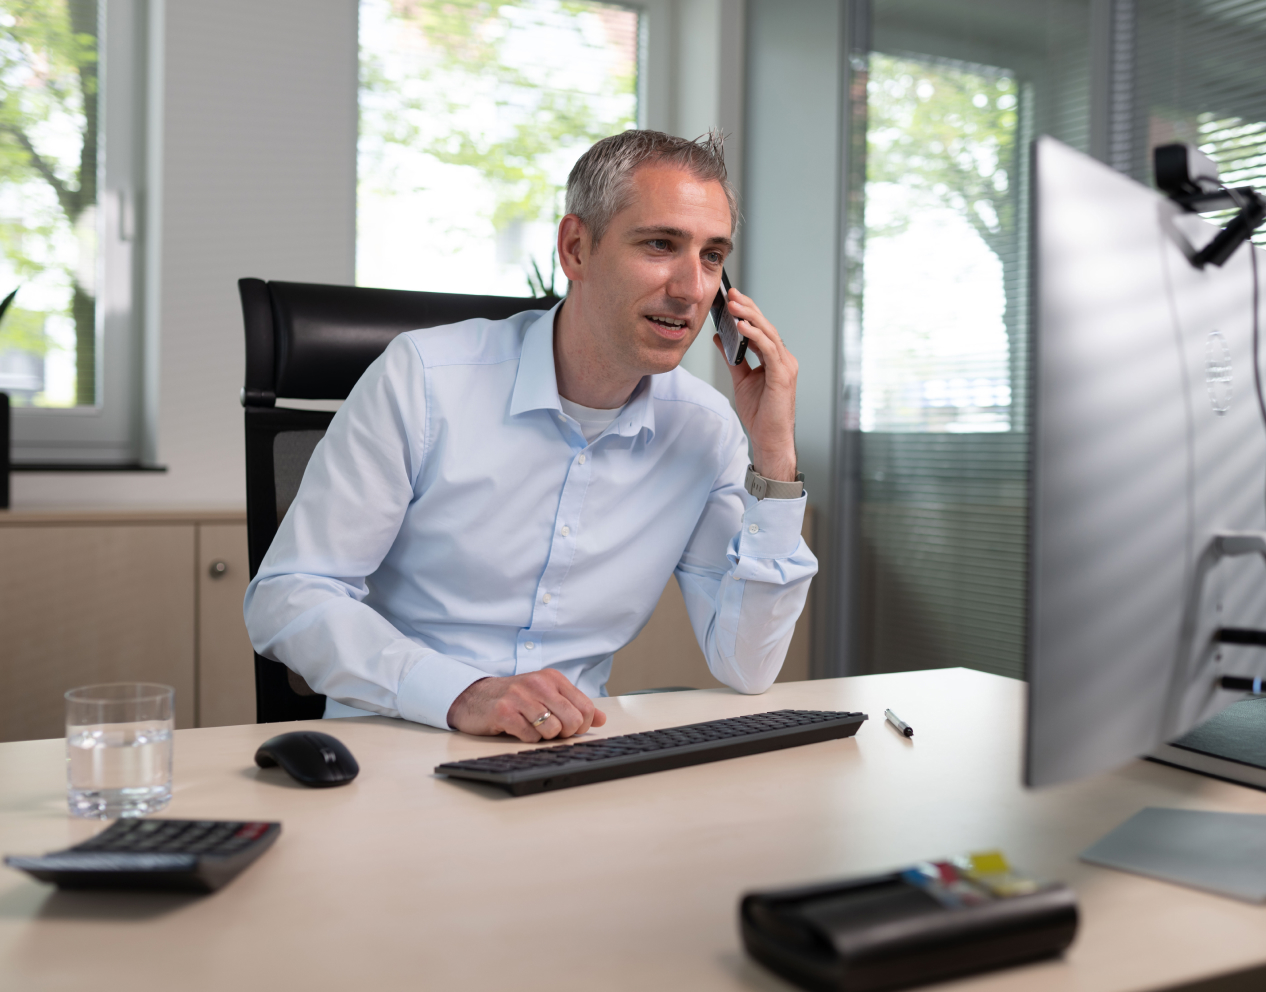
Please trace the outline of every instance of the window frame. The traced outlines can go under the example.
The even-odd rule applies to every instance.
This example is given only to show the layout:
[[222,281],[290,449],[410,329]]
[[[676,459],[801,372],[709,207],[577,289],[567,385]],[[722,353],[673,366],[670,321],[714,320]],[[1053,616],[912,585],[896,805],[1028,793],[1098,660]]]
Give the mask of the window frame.
[[638,128],[670,131],[675,97],[676,75],[674,71],[675,31],[672,15],[671,0],[612,0],[639,14],[638,84],[637,89],[638,106],[637,123]]
[[94,406],[51,408],[16,406],[11,410],[11,457],[14,470],[141,467],[141,416],[144,397],[142,314],[143,293],[148,36],[145,0],[99,0],[99,122],[97,304],[96,309],[96,402]]

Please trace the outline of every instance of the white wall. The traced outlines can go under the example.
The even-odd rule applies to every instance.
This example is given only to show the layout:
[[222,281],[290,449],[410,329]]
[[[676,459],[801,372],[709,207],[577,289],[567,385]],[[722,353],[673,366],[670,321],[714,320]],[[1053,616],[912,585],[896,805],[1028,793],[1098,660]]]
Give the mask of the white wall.
[[747,0],[745,266],[746,289],[772,321],[799,363],[796,442],[800,469],[805,473],[809,501],[818,509],[816,549],[821,569],[810,593],[815,597],[812,671],[818,676],[843,674],[833,648],[839,589],[838,539],[830,514],[839,467],[833,464],[840,322],[837,286],[840,267],[841,160],[843,4],[835,0]]
[[835,383],[834,363],[838,322],[836,294],[840,200],[839,149],[840,97],[839,77],[840,5],[836,0],[748,0],[748,37],[745,276],[749,292],[774,324],[799,363],[797,402],[797,449],[812,503],[822,507],[829,487]]
[[242,276],[350,284],[354,277],[356,87],[357,69],[356,0],[152,0],[150,90],[162,94],[153,104],[150,191],[147,221],[152,310],[147,316],[158,374],[153,452],[166,473],[15,473],[12,477],[13,506],[93,505],[104,506],[182,505],[242,507],[245,502],[242,410],[237,400],[243,377],[243,331],[235,281]]

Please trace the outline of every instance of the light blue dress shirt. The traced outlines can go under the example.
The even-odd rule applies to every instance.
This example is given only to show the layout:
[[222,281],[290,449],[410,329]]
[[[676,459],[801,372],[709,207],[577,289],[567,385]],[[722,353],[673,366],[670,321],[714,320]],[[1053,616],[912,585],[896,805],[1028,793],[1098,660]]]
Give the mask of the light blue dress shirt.
[[799,535],[806,499],[757,501],[743,489],[748,447],[740,422],[724,396],[681,369],[644,378],[617,419],[591,443],[560,407],[553,351],[554,312],[529,311],[503,321],[476,320],[399,335],[361,377],[313,454],[296,497],[245,597],[245,618],[255,649],[302,675],[313,689],[349,707],[447,728],[447,712],[458,695],[477,679],[555,668],[591,697],[603,695],[614,652],[630,642],[647,622],[670,575],[676,573],[696,636],[714,676],[743,693],[762,693],[776,678],[818,563]]

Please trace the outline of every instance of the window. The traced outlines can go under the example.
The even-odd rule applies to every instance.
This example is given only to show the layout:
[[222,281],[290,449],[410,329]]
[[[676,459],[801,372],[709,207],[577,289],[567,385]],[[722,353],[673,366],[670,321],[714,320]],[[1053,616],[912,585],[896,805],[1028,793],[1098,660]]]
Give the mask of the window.
[[1014,186],[1016,182],[1019,88],[1014,74],[1001,69],[874,53],[870,60],[869,82],[861,430],[866,431],[995,432],[1011,430],[1010,344],[1008,337],[1008,281],[1014,283],[1017,260]]
[[360,131],[358,153],[357,283],[391,288],[523,296],[562,290],[554,256],[554,239],[568,173],[577,158],[598,139],[637,125],[640,14],[622,6],[573,0],[509,0],[500,4],[471,0],[364,0],[360,4]]
[[139,169],[139,102],[144,73],[137,67],[141,26],[138,0],[0,0],[0,296],[14,295],[0,322],[0,386],[14,403],[14,463],[131,462],[138,456],[134,425],[138,388],[134,297],[135,199]]
[[0,329],[0,381],[16,404],[62,406],[95,405],[95,334],[97,129],[93,126],[98,115],[97,12],[94,3],[5,3],[0,78],[3,89],[3,132],[8,144],[0,202],[0,276],[6,294],[16,294]]

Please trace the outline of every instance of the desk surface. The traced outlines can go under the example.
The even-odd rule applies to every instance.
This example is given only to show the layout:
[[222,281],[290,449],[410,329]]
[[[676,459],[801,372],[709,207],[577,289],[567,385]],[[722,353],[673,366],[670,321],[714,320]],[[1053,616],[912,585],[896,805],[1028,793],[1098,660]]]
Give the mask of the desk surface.
[[[744,890],[833,878],[996,845],[1028,872],[1071,882],[1082,900],[1082,929],[1067,959],[938,986],[958,992],[1097,992],[1169,988],[1266,963],[1266,909],[1077,863],[1077,852],[1145,805],[1266,812],[1266,794],[1147,762],[1089,781],[1029,794],[1019,784],[1024,684],[960,669],[776,685],[761,697],[718,690],[605,699],[606,735],[785,707],[863,710],[871,715],[856,738],[522,798],[433,777],[438,762],[512,750],[515,742],[473,738],[377,717],[328,724],[359,758],[363,773],[347,788],[308,791],[251,764],[256,745],[289,724],[177,731],[173,816],[282,820],[283,832],[275,847],[223,891],[208,897],[58,892],[0,867],[0,986],[17,989],[131,989],[145,974],[180,989],[559,989],[785,989],[784,984],[744,957],[736,929],[736,903]],[[100,826],[66,817],[61,740],[0,744],[0,853],[36,853],[81,840]],[[899,736],[881,718],[888,706],[917,728],[913,743]]]

